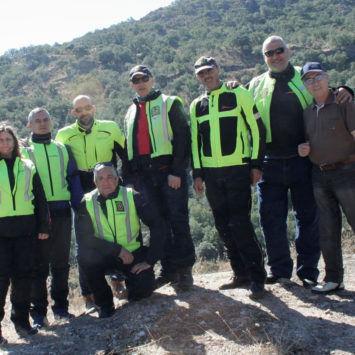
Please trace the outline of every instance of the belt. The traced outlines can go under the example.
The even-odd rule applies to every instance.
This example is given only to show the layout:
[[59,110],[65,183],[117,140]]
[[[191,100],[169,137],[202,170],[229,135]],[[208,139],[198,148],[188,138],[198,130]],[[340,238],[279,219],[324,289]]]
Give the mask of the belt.
[[319,169],[322,171],[329,171],[338,169],[344,166],[353,162],[355,162],[355,156],[353,156],[347,159],[342,162],[333,163],[329,164],[323,164],[319,165]]

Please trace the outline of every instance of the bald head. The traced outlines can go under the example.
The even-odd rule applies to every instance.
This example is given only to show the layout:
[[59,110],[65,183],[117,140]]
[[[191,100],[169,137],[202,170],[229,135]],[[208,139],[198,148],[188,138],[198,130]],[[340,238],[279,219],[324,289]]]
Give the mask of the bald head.
[[85,99],[85,101],[86,101],[91,105],[92,105],[92,101],[90,97],[86,95],[78,95],[78,96],[74,98],[73,103],[73,107],[75,107],[78,102],[79,101],[83,99]]

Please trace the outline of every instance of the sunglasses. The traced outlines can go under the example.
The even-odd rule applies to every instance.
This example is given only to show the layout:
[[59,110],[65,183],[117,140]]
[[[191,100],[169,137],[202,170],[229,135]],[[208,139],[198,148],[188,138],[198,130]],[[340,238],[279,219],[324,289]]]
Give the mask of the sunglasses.
[[76,108],[75,111],[77,113],[82,113],[84,111],[88,111],[92,110],[93,106],[91,105],[87,105],[87,106]]
[[203,77],[205,75],[213,71],[215,69],[213,68],[208,68],[206,69],[205,69],[197,73],[197,76]]
[[307,86],[311,85],[322,80],[325,76],[325,75],[326,74],[323,73],[319,74],[313,78],[305,79],[304,78],[303,83]]
[[133,84],[137,84],[141,82],[148,82],[150,78],[149,76],[144,76],[137,78],[138,77],[133,77],[131,80],[131,81]]
[[279,55],[284,53],[285,52],[285,48],[284,47],[281,47],[277,48],[273,50],[271,50],[264,52],[264,55],[267,57],[272,57],[276,54]]

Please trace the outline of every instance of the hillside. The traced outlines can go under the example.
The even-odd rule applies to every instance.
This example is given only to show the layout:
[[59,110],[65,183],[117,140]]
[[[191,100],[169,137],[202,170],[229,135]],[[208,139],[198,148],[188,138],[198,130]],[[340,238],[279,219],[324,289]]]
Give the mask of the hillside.
[[[348,255],[344,258],[346,271],[345,276],[346,290],[330,295],[316,295],[303,288],[297,280],[286,281],[278,285],[266,285],[267,295],[259,302],[250,300],[245,289],[218,291],[218,286],[230,276],[230,272],[222,272],[206,274],[195,274],[195,285],[190,292],[176,293],[173,287],[168,285],[156,290],[149,299],[134,303],[116,300],[117,311],[110,319],[100,320],[87,315],[81,315],[83,306],[76,290],[71,294],[70,311],[77,316],[67,324],[55,324],[27,340],[18,338],[9,319],[9,302],[3,326],[3,335],[12,343],[0,349],[0,354],[33,355],[63,355],[67,354],[88,355],[119,355],[123,354],[146,355],[217,355],[233,355],[237,354],[250,355],[319,355],[330,354],[334,355],[355,354],[355,310],[354,305],[355,285],[353,276],[355,272],[355,256]],[[50,311],[49,316],[50,323],[53,319]]]
[[79,93],[86,93],[93,97],[98,107],[98,118],[115,119],[120,125],[133,95],[128,82],[128,71],[136,63],[148,64],[152,69],[159,87],[168,93],[177,94],[183,98],[187,108],[192,99],[198,95],[201,89],[193,73],[192,64],[202,54],[215,55],[223,69],[225,78],[239,78],[244,84],[254,75],[266,70],[261,53],[261,44],[269,34],[278,34],[283,36],[292,49],[294,63],[301,65],[310,60],[320,60],[330,71],[333,85],[345,84],[355,88],[355,11],[353,0],[336,1],[324,0],[177,0],[172,5],[152,12],[139,21],[130,20],[86,35],[63,45],[26,47],[19,50],[11,50],[0,58],[0,120],[9,120],[23,137],[27,132],[25,125],[28,112],[35,106],[46,106],[55,119],[55,130],[72,121],[70,107],[71,99]]

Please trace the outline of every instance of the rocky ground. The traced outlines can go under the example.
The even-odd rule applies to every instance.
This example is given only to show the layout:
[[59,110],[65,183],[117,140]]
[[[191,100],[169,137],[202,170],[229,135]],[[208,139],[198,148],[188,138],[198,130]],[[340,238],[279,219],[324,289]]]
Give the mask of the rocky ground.
[[[0,349],[0,354],[139,354],[295,354],[355,354],[355,348],[355,254],[344,257],[346,265],[345,290],[329,295],[315,295],[303,288],[297,279],[279,284],[267,286],[267,295],[259,302],[250,300],[246,288],[218,292],[218,286],[229,278],[229,272],[195,275],[195,286],[191,291],[177,294],[172,286],[165,286],[156,291],[151,298],[137,303],[129,304],[125,301],[116,300],[118,309],[112,318],[101,320],[92,315],[83,315],[84,308],[77,290],[71,296],[71,312],[77,316],[66,324],[52,324],[51,327],[28,339],[22,339],[17,336],[9,318],[9,305],[3,323],[3,333],[10,343]],[[48,319],[53,322],[51,312]]]

